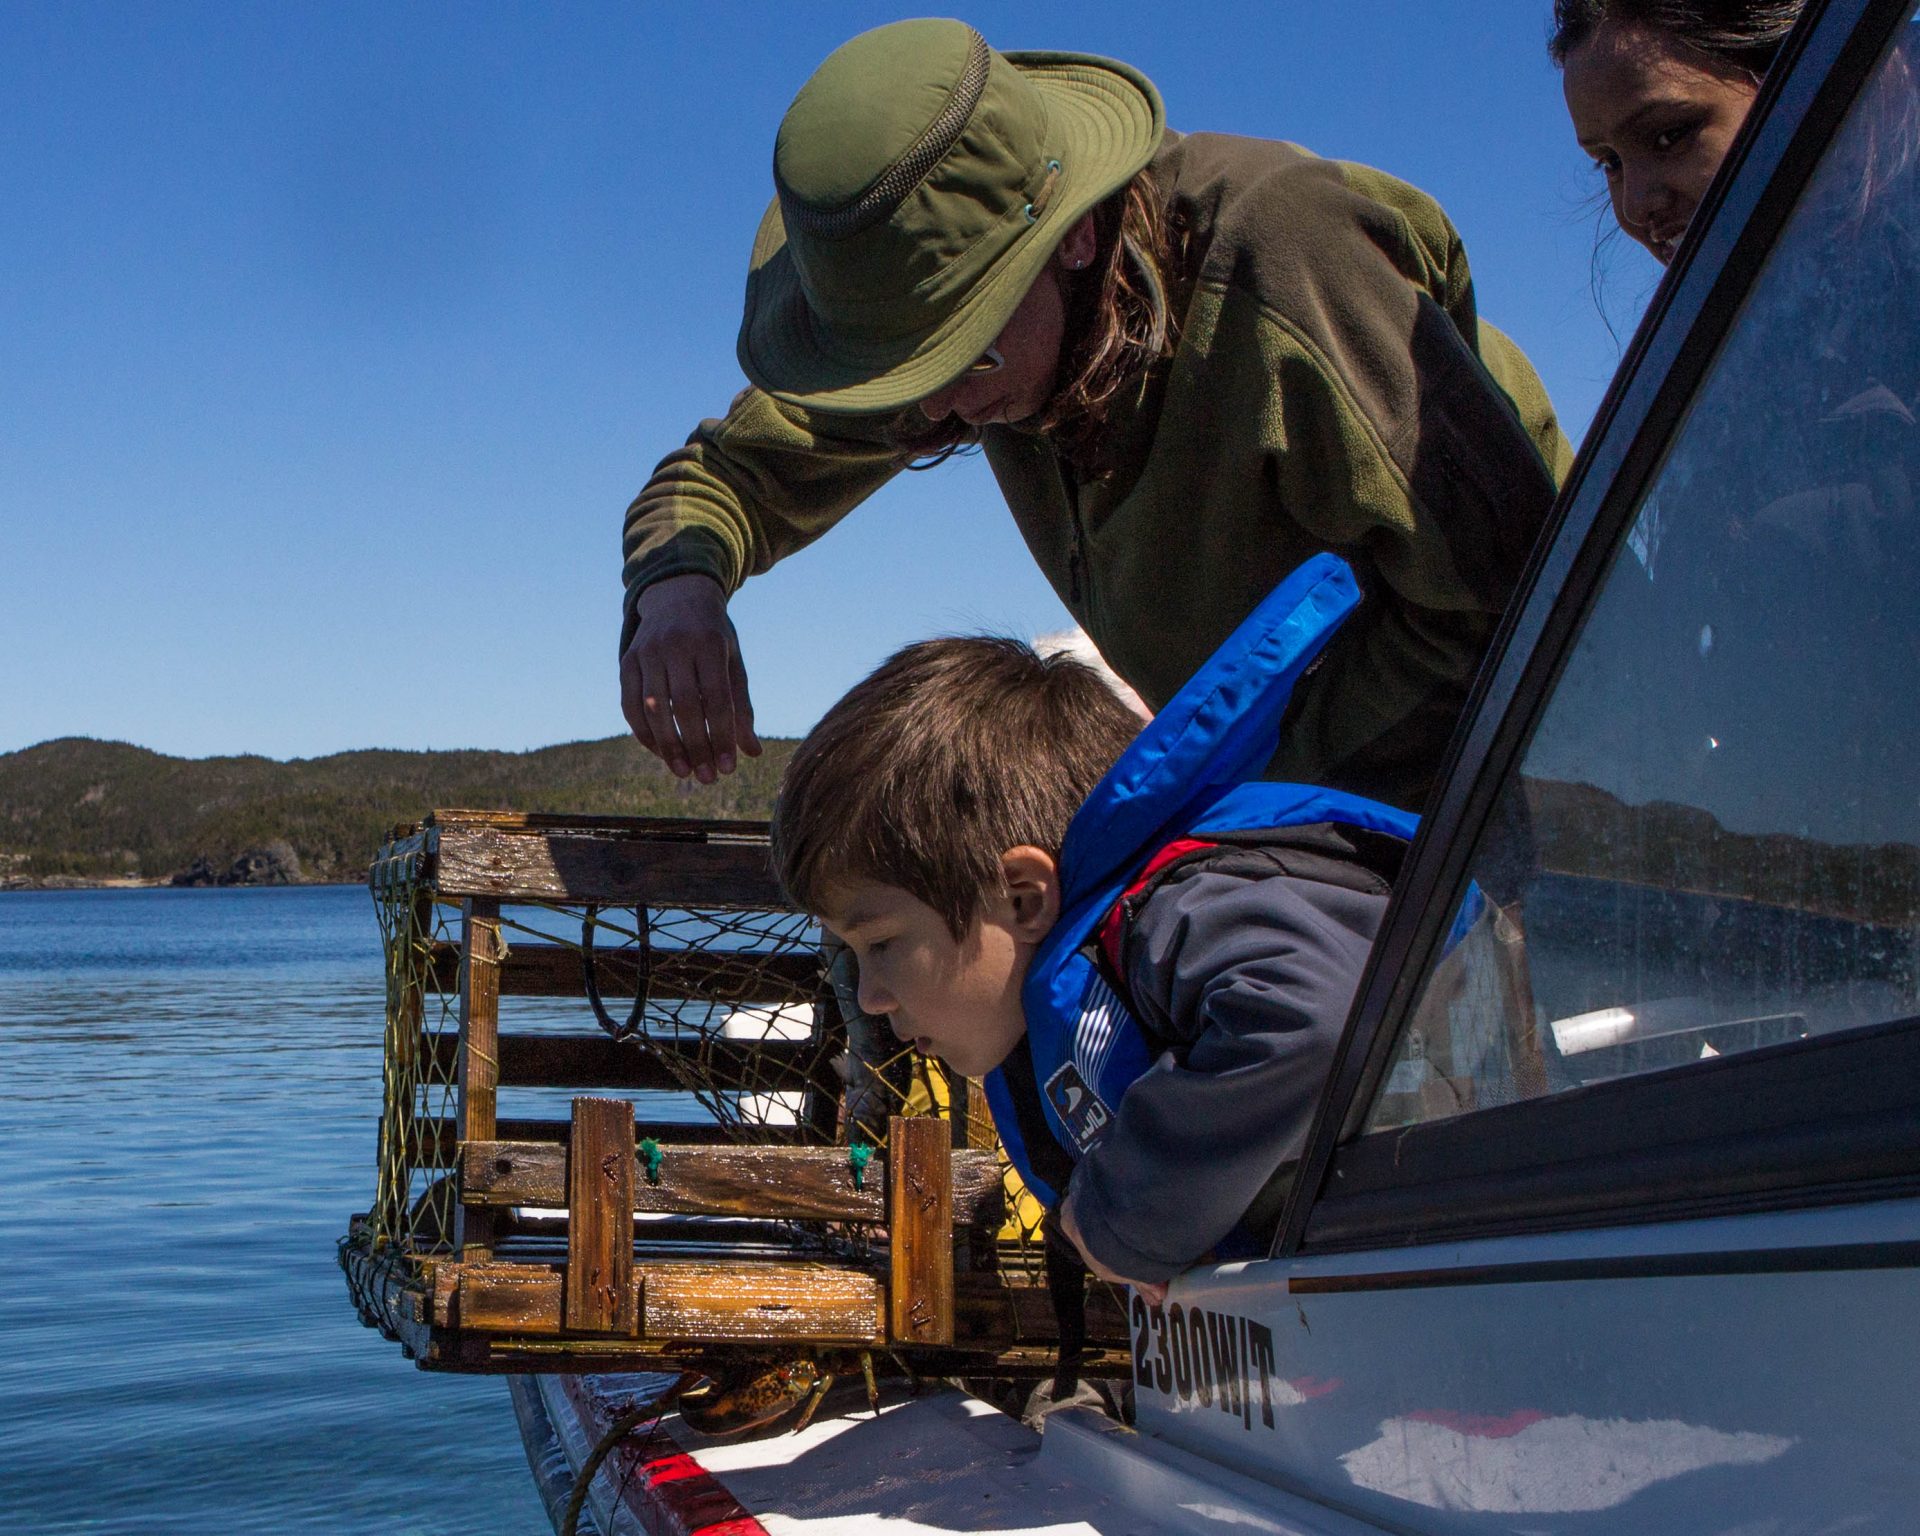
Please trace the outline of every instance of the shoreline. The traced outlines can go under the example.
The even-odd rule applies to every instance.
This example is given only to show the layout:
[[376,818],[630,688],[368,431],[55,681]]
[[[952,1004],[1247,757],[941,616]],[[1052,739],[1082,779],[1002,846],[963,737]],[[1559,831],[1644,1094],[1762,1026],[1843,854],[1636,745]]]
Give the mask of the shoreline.
[[362,887],[366,877],[344,880],[304,880],[261,882],[235,882],[228,884],[175,884],[172,877],[95,877],[56,876],[0,878],[0,894],[93,890],[264,890],[333,887]]

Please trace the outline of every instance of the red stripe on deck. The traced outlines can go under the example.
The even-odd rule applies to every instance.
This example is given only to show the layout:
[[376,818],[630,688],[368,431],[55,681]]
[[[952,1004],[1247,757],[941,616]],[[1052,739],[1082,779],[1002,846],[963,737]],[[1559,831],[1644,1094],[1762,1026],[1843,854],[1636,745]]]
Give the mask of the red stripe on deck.
[[[620,1502],[651,1536],[768,1536],[763,1526],[720,1481],[677,1445],[667,1430],[658,1427],[649,1432],[638,1429],[611,1452],[597,1475],[611,1478]],[[597,1441],[626,1407],[625,1401],[608,1402],[577,1377],[562,1377],[562,1389],[592,1441]]]

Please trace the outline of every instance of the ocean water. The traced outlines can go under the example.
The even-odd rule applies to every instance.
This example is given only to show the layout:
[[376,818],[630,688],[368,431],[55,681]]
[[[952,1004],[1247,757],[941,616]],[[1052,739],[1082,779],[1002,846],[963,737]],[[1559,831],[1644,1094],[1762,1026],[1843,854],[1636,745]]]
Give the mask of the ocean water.
[[383,995],[375,913],[362,888],[0,893],[0,1533],[495,1533],[541,1536],[549,1529],[531,1484],[503,1380],[423,1374],[354,1318],[333,1244],[373,1194]]

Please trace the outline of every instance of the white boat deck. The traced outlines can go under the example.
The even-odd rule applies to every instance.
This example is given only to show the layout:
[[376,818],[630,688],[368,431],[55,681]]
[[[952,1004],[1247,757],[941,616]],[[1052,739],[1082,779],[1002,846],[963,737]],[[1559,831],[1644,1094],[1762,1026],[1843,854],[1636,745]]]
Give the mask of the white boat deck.
[[[601,1464],[587,1505],[603,1536],[977,1536],[1144,1536],[1148,1533],[1233,1532],[1235,1536],[1355,1536],[1376,1528],[1359,1524],[1285,1494],[1120,1427],[1091,1409],[1068,1409],[1050,1416],[1044,1436],[954,1388],[884,1401],[878,1416],[863,1410],[814,1423],[802,1431],[745,1440],[705,1437],[669,1413],[652,1433],[633,1433]],[[538,1389],[571,1468],[580,1467],[605,1428],[662,1383],[658,1377],[625,1376],[537,1377]]]

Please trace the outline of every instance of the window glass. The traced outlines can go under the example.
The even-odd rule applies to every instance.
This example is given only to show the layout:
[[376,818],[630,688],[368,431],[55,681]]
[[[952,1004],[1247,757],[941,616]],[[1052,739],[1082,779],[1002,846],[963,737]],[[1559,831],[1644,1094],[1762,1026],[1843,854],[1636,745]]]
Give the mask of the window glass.
[[1621,548],[1521,764],[1481,841],[1451,939],[1406,1022],[1367,1122],[1374,1131],[1914,1014],[1920,940],[1920,224],[1920,50],[1907,35],[1883,58],[1766,264]]

